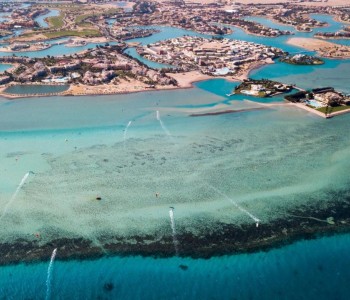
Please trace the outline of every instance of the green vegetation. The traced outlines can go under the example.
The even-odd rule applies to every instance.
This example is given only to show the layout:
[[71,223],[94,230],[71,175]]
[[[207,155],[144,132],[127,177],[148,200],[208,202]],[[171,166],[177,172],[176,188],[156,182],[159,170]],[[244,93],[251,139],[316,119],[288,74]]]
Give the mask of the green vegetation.
[[306,98],[306,96],[307,92],[300,91],[296,93],[294,93],[290,95],[285,96],[285,100],[295,103],[297,103],[301,102],[301,100]]
[[130,78],[134,78],[136,77],[135,74],[134,74],[131,72],[129,71],[119,70],[117,71],[116,72],[117,76],[122,79],[125,79],[129,77]]
[[324,60],[318,57],[306,55],[295,55],[293,56],[287,55],[280,58],[280,61],[283,62],[290,64],[297,65],[320,65],[324,64]]
[[85,14],[81,15],[78,15],[75,19],[75,24],[81,26],[83,24],[85,24],[85,22],[84,22],[87,18],[95,16],[95,14]]
[[47,19],[51,29],[57,29],[63,27],[64,23],[63,18],[64,20],[64,14],[62,13],[58,16],[49,17],[48,19]]
[[85,29],[81,31],[75,30],[64,30],[52,32],[43,33],[48,38],[52,39],[53,38],[57,38],[69,36],[88,37],[97,37],[101,36],[101,34],[98,30],[92,29]]
[[78,15],[75,19],[75,24],[79,26],[84,26],[85,24],[91,25],[87,23],[85,21],[85,20],[92,17],[98,17],[102,16],[109,17],[119,12],[119,9],[109,9],[108,11],[96,13],[95,12],[87,14]]
[[330,107],[331,106],[327,107],[322,107],[317,109],[317,110],[326,114],[327,113],[329,114],[335,112],[346,110],[350,109],[350,106],[348,105],[340,105],[342,106]]
[[33,37],[39,33],[36,32],[25,32],[20,35],[22,37],[28,38],[29,37]]
[[244,80],[241,84],[235,87],[234,92],[234,93],[239,94],[248,94],[254,96],[263,98],[264,97],[272,96],[279,93],[284,93],[289,91],[292,90],[292,86],[283,84],[279,82],[266,79],[257,80],[251,79],[247,79],[249,80]]
[[21,65],[22,66],[17,67],[14,72],[15,75],[19,75],[20,74],[26,70],[26,67]]
[[153,13],[156,9],[157,8],[155,3],[151,2],[143,1],[145,2],[139,2],[134,4],[133,9],[134,11],[138,13],[145,14]]

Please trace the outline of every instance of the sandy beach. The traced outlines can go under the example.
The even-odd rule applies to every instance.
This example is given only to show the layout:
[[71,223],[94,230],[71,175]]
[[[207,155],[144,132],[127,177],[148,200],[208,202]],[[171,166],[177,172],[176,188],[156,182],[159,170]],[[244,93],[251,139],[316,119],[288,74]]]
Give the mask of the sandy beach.
[[8,47],[2,47],[0,48],[0,52],[6,52],[10,53],[17,52],[25,52],[42,51],[51,48],[52,46],[53,45],[49,44],[45,46],[40,46],[36,44],[31,44],[29,48],[26,48],[18,50],[12,50]]
[[[227,76],[212,76],[204,74],[199,71],[194,71],[179,73],[167,73],[167,75],[177,80],[178,84],[177,86],[169,85],[156,85],[154,88],[143,82],[133,79],[125,80],[121,80],[116,84],[111,83],[109,84],[93,85],[75,84],[71,84],[68,90],[58,93],[27,95],[23,95],[9,94],[4,92],[9,85],[0,86],[0,96],[12,99],[19,98],[36,97],[40,96],[71,95],[77,96],[84,95],[100,95],[123,94],[147,91],[179,89],[191,88],[193,87],[193,83],[217,78],[222,78],[231,82],[242,81],[248,78],[251,71],[267,64],[274,63],[271,59],[265,61],[256,61],[243,66],[236,74]],[[41,85],[41,83],[39,82],[34,84]]]
[[193,86],[193,83],[206,80],[217,78],[221,78],[225,79],[229,81],[242,81],[248,78],[250,72],[261,67],[265,65],[274,63],[271,59],[266,61],[257,61],[244,66],[236,74],[227,76],[212,76],[204,74],[199,71],[193,71],[182,73],[167,73],[168,76],[172,77],[177,80],[179,88],[188,88]]
[[327,41],[319,39],[309,38],[290,38],[287,42],[288,44],[300,47],[310,51],[317,51],[318,55],[328,58],[350,58],[350,47],[337,44]]
[[212,79],[214,78],[213,76],[205,75],[198,71],[190,71],[192,72],[176,73],[167,73],[167,75],[177,80],[178,84],[178,87],[183,88],[189,88],[193,86],[191,85],[195,82]]

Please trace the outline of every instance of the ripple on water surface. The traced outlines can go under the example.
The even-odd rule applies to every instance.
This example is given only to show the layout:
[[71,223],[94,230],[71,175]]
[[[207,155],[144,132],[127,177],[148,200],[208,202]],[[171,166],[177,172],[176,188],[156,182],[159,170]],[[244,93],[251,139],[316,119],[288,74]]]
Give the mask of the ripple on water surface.
[[[16,152],[24,144],[33,159],[30,163],[35,174],[23,187],[3,219],[4,225],[0,230],[1,237],[8,240],[16,236],[27,236],[39,231],[44,241],[53,237],[108,237],[117,233],[125,236],[137,234],[150,234],[156,237],[171,235],[169,220],[169,206],[174,206],[178,234],[185,230],[193,233],[204,232],[217,223],[234,224],[256,224],[253,220],[228,199],[232,200],[264,223],[276,217],[283,217],[286,210],[311,201],[327,201],[331,190],[342,190],[347,187],[349,163],[345,153],[350,150],[349,140],[341,133],[349,130],[348,116],[343,116],[328,122],[291,108],[278,107],[232,114],[193,118],[188,116],[191,108],[175,108],[187,102],[194,103],[191,90],[133,95],[128,95],[129,102],[110,101],[115,97],[107,97],[100,101],[92,101],[76,98],[48,100],[37,115],[53,114],[52,108],[60,101],[69,101],[71,109],[84,107],[84,114],[78,117],[75,126],[98,111],[108,108],[101,121],[108,123],[114,119],[115,127],[102,127],[96,130],[84,129],[72,129],[66,132],[46,131],[33,143],[31,134],[6,133],[6,145],[14,145],[9,152]],[[13,155],[4,159],[3,168],[18,168],[28,155],[22,154],[16,163]],[[5,204],[26,172],[11,178],[18,178],[7,194],[0,195],[1,203]],[[208,94],[208,100],[204,98],[205,92],[196,91],[203,94],[202,102],[221,99],[218,95]],[[68,112],[60,117],[69,120],[72,116]],[[50,125],[51,119],[46,116],[42,120]],[[33,110],[29,118],[37,119]],[[214,187],[221,192],[216,193],[208,185]],[[123,131],[131,120],[127,133]],[[102,201],[96,201],[96,196],[101,196]],[[45,168],[36,170],[36,164]],[[137,109],[136,102],[141,104]]]
[[[111,257],[88,261],[75,261],[63,262],[56,260],[52,268],[50,292],[53,299],[95,299],[99,298],[108,299],[242,299],[263,299],[348,299],[350,291],[348,280],[350,276],[350,261],[348,257],[348,250],[350,246],[350,235],[340,235],[316,240],[302,241],[286,247],[256,254],[227,256],[202,260],[185,259],[179,258],[159,259],[136,257]],[[44,298],[47,293],[46,282],[50,256],[48,251],[46,262],[28,265],[21,264],[13,266],[1,267],[0,278],[0,296],[13,299],[36,298]],[[58,260],[61,253],[57,252]]]

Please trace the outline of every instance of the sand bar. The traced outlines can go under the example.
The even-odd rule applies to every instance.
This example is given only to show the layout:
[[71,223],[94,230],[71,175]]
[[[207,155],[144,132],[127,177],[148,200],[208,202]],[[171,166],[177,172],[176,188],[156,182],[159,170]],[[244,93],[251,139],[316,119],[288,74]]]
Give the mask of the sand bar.
[[328,41],[312,38],[297,38],[293,37],[293,38],[288,39],[287,43],[295,46],[303,48],[310,51],[317,51],[319,55],[323,57],[334,58],[350,58],[350,47],[333,43]]

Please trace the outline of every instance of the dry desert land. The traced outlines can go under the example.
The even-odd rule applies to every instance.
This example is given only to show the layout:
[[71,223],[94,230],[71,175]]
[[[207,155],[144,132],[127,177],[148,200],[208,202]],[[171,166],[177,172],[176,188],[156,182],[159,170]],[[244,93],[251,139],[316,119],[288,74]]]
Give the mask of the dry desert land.
[[332,43],[327,41],[313,38],[291,38],[288,40],[288,44],[304,48],[304,49],[312,51],[317,51],[319,55],[323,57],[334,58],[346,58],[350,57],[350,47]]

